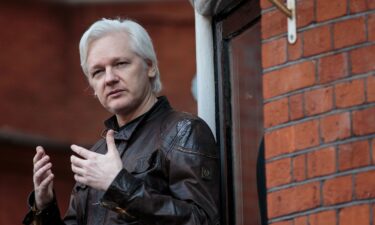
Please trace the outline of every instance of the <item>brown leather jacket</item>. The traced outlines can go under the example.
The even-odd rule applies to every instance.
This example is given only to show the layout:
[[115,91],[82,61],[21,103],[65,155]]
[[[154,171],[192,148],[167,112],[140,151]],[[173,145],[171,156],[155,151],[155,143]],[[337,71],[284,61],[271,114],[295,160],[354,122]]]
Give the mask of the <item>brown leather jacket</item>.
[[[190,114],[177,112],[172,109],[165,97],[160,97],[158,101],[150,111],[121,128],[118,127],[115,117],[110,118],[106,123],[107,128],[116,130],[115,138],[116,144],[122,158],[124,167],[117,176],[106,192],[99,191],[78,183],[73,187],[69,207],[63,219],[60,218],[59,210],[55,201],[38,215],[30,211],[24,220],[24,224],[29,224],[37,219],[42,225],[99,225],[122,224],[160,224],[164,225],[173,224],[195,224],[214,225],[219,224],[219,164],[218,153],[214,138],[208,126],[200,119]],[[107,150],[104,137],[92,147],[92,151],[104,154]],[[33,205],[33,196],[32,194],[28,204]]]

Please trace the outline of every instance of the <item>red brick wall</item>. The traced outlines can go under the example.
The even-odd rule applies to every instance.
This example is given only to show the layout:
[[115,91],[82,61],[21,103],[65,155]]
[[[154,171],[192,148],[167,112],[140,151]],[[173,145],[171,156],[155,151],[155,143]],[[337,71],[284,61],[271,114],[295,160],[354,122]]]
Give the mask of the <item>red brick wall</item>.
[[286,38],[287,27],[286,17],[266,0],[261,0],[262,12],[262,46],[264,105],[264,121],[265,131],[267,196],[269,224],[280,225],[348,225],[352,224],[371,225],[375,224],[375,160],[375,67],[375,0],[297,0],[298,41],[293,45],[288,44]]

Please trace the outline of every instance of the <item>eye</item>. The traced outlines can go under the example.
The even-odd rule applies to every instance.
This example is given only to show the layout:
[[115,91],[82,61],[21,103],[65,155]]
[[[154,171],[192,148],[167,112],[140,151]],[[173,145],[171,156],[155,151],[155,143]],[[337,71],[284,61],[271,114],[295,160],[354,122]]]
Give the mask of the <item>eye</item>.
[[94,77],[103,73],[105,71],[102,69],[99,69],[95,70],[91,73],[92,77]]
[[118,67],[122,67],[130,63],[126,61],[119,61],[117,62],[116,62],[115,66]]

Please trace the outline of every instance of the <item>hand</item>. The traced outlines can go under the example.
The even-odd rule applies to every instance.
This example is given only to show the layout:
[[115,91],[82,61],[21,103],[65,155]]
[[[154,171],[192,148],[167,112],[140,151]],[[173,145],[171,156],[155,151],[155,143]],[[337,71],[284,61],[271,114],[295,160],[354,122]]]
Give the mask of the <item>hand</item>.
[[37,209],[42,210],[53,200],[53,180],[54,176],[51,170],[52,166],[49,156],[45,154],[43,147],[39,146],[36,149],[36,153],[33,159],[33,178],[35,198],[35,202]]
[[115,145],[114,138],[114,131],[110,129],[107,133],[106,138],[108,152],[104,155],[92,152],[82,147],[76,145],[72,145],[71,149],[82,158],[80,158],[74,155],[71,156],[71,167],[74,174],[74,179],[78,182],[89,186],[98,190],[106,191],[117,175],[123,167],[122,161]]

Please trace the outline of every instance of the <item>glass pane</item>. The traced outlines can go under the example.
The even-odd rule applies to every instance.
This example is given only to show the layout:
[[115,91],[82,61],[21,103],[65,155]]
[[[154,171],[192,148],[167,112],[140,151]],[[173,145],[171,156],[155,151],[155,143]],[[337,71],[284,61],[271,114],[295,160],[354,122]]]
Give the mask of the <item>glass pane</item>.
[[261,225],[258,200],[256,170],[258,151],[262,133],[262,90],[260,40],[260,26],[259,22],[239,35],[232,39],[229,45],[230,73],[231,77],[232,128],[234,179],[236,215],[236,224],[257,225]]

